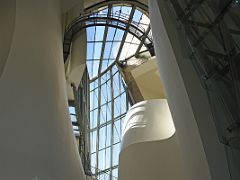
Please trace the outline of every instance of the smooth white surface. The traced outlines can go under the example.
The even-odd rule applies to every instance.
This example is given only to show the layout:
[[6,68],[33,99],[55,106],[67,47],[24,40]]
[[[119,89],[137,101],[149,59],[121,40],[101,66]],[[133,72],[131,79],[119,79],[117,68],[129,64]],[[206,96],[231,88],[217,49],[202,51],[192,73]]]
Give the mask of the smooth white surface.
[[0,10],[0,22],[1,26],[0,31],[0,78],[5,66],[9,53],[11,48],[13,32],[14,32],[15,21],[16,11],[16,0],[10,0],[6,1],[6,0],[2,2],[1,1]]
[[212,179],[217,180],[226,180],[230,179],[223,145],[219,141],[215,127],[213,122],[210,108],[206,94],[200,83],[196,73],[192,66],[191,62],[188,58],[189,54],[187,54],[189,48],[187,45],[186,36],[180,27],[176,28],[175,18],[171,12],[168,12],[167,1],[155,0],[151,0],[149,3],[150,18],[152,27],[155,50],[159,68],[160,76],[163,82],[164,91],[166,95],[173,118],[182,154],[189,176],[194,180],[208,180]]
[[[0,140],[1,144],[0,151],[0,180],[83,180],[85,179],[76,144],[68,112],[67,102],[66,85],[64,73],[62,42],[61,15],[60,6],[58,0],[45,1],[31,0],[16,1],[16,14],[15,27],[11,49],[4,71],[0,80]],[[4,2],[8,0],[0,1],[0,8]]]
[[138,103],[131,108],[127,113],[125,120],[126,121],[125,128],[123,132],[122,148],[120,153],[119,170],[119,180],[160,180],[160,179],[167,180],[188,180],[185,174],[185,171],[176,136],[174,126],[167,102],[165,99],[155,99],[153,100],[149,100]]
[[82,79],[82,77],[86,67],[86,40],[86,32],[85,30],[81,30],[76,36],[72,43],[71,50],[71,54],[70,52],[68,59],[66,64],[65,62],[65,68],[67,83],[67,85],[68,99],[73,100],[74,100],[73,89],[72,91],[71,83],[74,83],[76,87],[78,87]]
[[125,118],[124,123],[122,142],[121,150],[133,144],[141,142],[153,141],[162,140],[169,138],[175,133],[175,129],[169,109],[168,104],[166,99],[155,99],[151,100],[148,100],[140,102],[131,107],[128,111]]

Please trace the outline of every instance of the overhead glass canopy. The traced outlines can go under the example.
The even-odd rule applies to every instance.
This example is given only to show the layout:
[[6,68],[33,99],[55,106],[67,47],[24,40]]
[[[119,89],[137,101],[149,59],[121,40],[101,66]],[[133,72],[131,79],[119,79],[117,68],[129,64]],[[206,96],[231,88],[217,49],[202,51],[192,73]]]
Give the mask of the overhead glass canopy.
[[148,32],[149,24],[150,22],[148,17],[142,12],[138,9],[131,6],[121,5],[114,5],[103,8],[99,11],[89,16],[92,17],[108,17],[109,19],[107,23],[112,24],[111,19],[117,19],[126,22],[125,30],[120,27],[122,26],[119,21],[115,27],[109,26],[103,26],[96,24],[96,26],[92,26],[87,28],[87,66],[90,78],[91,79],[95,78],[98,76],[108,68],[116,61],[122,61],[142,51],[146,51],[147,49],[144,44],[141,43],[141,39],[132,32],[129,31],[128,24],[132,24],[135,27],[139,28],[143,32],[147,32],[150,36],[151,32]]

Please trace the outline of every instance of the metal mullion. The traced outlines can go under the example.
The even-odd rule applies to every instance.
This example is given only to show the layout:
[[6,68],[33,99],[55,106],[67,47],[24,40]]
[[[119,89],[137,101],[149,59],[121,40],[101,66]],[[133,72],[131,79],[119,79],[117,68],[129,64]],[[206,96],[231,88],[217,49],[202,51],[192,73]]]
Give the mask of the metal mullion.
[[204,31],[199,37],[197,41],[195,42],[193,46],[195,46],[195,47],[199,45],[201,42],[202,44],[202,42],[209,33],[210,32],[220,23],[226,14],[228,12],[233,1],[231,1],[233,0],[229,1],[225,7],[221,10],[219,14],[215,17],[214,21],[213,21],[208,29],[209,30]]
[[[92,59],[94,59],[95,50],[95,46],[96,34],[96,27],[95,25],[94,37],[93,50]],[[93,66],[94,61],[92,61],[92,72],[91,70],[93,76],[93,70],[94,64]]]
[[118,61],[120,57],[123,47],[123,46],[125,43],[126,38],[129,30],[130,25],[129,25],[131,22],[133,18],[134,13],[136,9],[136,8],[135,4],[132,8],[131,12],[129,16],[129,21],[128,19],[129,23],[128,25],[127,23],[126,30],[125,29],[124,33],[121,43],[119,47],[118,53],[116,59],[116,61]]
[[[98,71],[98,75],[102,74],[101,73],[101,70],[103,58],[105,49],[106,42],[107,38],[108,30],[108,26],[105,26],[104,34],[103,39],[102,48],[101,53],[99,66]],[[111,13],[112,5],[109,5],[108,8],[108,12],[107,17],[109,17]],[[107,25],[109,22],[109,20],[107,20]]]
[[113,80],[112,71],[112,67],[110,70],[111,84],[110,82],[111,88],[111,100],[112,98],[111,105],[112,110],[111,115],[111,143],[110,158],[110,176],[112,176],[112,171],[113,161],[112,163],[113,159],[113,148],[114,136],[113,138],[114,130],[114,99],[113,84]]
[[151,29],[150,27],[150,23],[148,27],[148,28],[145,33],[143,38],[142,38],[137,50],[136,49],[135,55],[139,54],[140,51],[149,33]]
[[101,84],[100,86],[101,82],[101,78],[98,78],[98,115],[97,119],[98,117],[97,128],[97,136],[96,140],[97,138],[96,153],[96,160],[97,160],[96,164],[97,168],[96,170],[96,174],[98,174],[98,167],[99,163],[98,161],[99,157],[98,159],[99,153],[99,139],[100,123],[100,110],[101,106],[100,108],[101,104]]
[[[126,42],[129,43],[129,47],[126,53],[126,56],[128,55],[130,48],[132,44],[132,42],[135,36],[132,36],[131,42]],[[126,58],[127,57],[125,57],[125,58]]]
[[109,57],[111,57],[111,56],[113,46],[115,35],[116,37],[117,28],[115,28],[115,30],[112,41],[111,40],[111,45],[110,49],[111,51],[110,51],[107,61],[108,59],[107,67],[109,65],[109,61],[113,59]]

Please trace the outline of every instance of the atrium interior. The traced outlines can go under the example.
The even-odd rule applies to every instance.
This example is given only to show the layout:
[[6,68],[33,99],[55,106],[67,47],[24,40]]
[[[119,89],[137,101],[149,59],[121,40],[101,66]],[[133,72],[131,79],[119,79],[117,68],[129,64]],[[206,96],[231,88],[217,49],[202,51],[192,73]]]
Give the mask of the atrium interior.
[[0,21],[2,25],[0,38],[0,179],[9,180],[17,179],[24,180],[162,180],[240,180],[240,72],[240,1],[236,0],[67,0],[38,1],[34,0],[3,0],[0,4]]

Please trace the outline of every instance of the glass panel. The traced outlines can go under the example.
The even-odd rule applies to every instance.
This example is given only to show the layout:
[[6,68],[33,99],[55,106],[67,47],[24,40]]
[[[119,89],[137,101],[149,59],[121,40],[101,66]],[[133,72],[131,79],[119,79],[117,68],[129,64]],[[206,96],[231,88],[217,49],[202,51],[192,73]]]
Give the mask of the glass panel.
[[72,114],[76,114],[75,109],[75,107],[69,106],[69,113]]
[[115,16],[119,14],[120,12],[121,6],[113,6],[112,8],[112,12]]
[[93,59],[93,55],[94,43],[87,43],[87,59]]
[[106,132],[107,130],[106,135],[106,147],[109,147],[111,144],[111,124],[107,125],[106,129],[107,127]]
[[118,177],[118,168],[116,168],[112,170],[112,176],[116,178]]
[[126,58],[126,56],[129,50],[130,43],[124,43],[121,54],[119,60],[125,60]]
[[93,129],[97,127],[97,122],[98,118],[97,117],[98,113],[98,109],[94,109],[96,110],[90,112],[90,117],[91,121],[90,125],[90,129]]
[[126,42],[130,42],[128,43],[132,42],[134,36],[132,34],[128,33],[126,39],[125,43]]
[[98,60],[94,60],[93,63],[93,70],[91,78],[95,77],[96,75],[97,77],[99,65],[100,61]]
[[103,41],[103,37],[105,28],[104,26],[96,26],[96,32],[95,37],[95,41]]
[[95,33],[95,27],[91,27],[87,28],[87,41],[94,41]]
[[113,41],[115,32],[116,30],[116,28],[109,27],[108,29],[107,40],[108,41]]
[[90,139],[91,137],[91,153],[92,153],[96,152],[96,148],[97,138],[97,131],[93,131],[91,134]]
[[103,60],[102,63],[101,71],[104,71],[108,66],[107,67],[108,63],[108,60]]
[[102,105],[104,106],[101,106],[100,111],[100,125],[106,122],[106,105]]
[[116,144],[113,146],[113,163],[112,161],[113,166],[114,166],[118,164],[120,149],[120,143]]
[[111,102],[107,104],[107,121],[109,121],[113,118],[112,117],[111,111],[112,113],[111,108],[112,102]]
[[114,136],[113,134],[114,138],[114,144],[118,143],[118,141],[119,143],[121,139],[120,128],[120,120],[119,120],[115,122],[114,123]]
[[120,45],[120,42],[114,42],[112,45],[111,51],[111,55],[110,58],[112,59],[116,59],[119,49]]
[[87,66],[88,72],[90,77],[92,77],[93,65],[93,61],[87,61]]
[[132,7],[128,6],[122,6],[121,9],[121,15],[126,16],[124,17],[128,18],[131,12]]
[[91,155],[91,168],[92,166],[91,170],[92,168],[92,173],[95,174],[96,166],[96,153],[92,154]]
[[137,8],[134,13],[134,15],[132,21],[135,23],[139,23],[139,21],[140,21],[142,16],[142,12],[140,12]]
[[100,127],[99,136],[99,150],[104,149],[102,148],[106,148],[105,147],[106,142],[105,144],[106,138],[106,126],[105,126],[101,128]]
[[140,21],[141,26],[146,30],[144,31],[146,31],[150,23],[150,20],[144,13]]
[[106,150],[106,158],[105,162],[106,162],[105,166],[106,170],[108,168],[110,168],[110,163],[111,157],[110,159],[111,155],[111,150],[112,149],[108,148]]
[[112,47],[112,42],[106,42],[104,52],[103,58],[106,59],[108,59],[110,56],[111,51]]
[[120,114],[120,108],[121,104],[120,101],[120,97],[116,97],[118,98],[114,99],[114,118],[118,117]]
[[138,49],[138,45],[132,44],[131,44],[129,48],[128,52],[126,56],[127,58],[134,55],[135,54],[137,49]]
[[102,48],[101,50],[102,46],[102,43],[96,43],[98,42],[94,43],[94,59],[100,59],[101,52]]
[[114,41],[121,41],[124,33],[124,31],[120,29],[117,29],[115,37],[114,36]]
[[93,109],[97,108],[98,104],[98,89],[95,89],[93,92],[93,103],[92,101],[93,105]]
[[77,122],[76,115],[70,115],[72,123],[73,122]]
[[98,162],[98,169],[100,170],[104,170],[105,168],[105,149],[99,151]]

